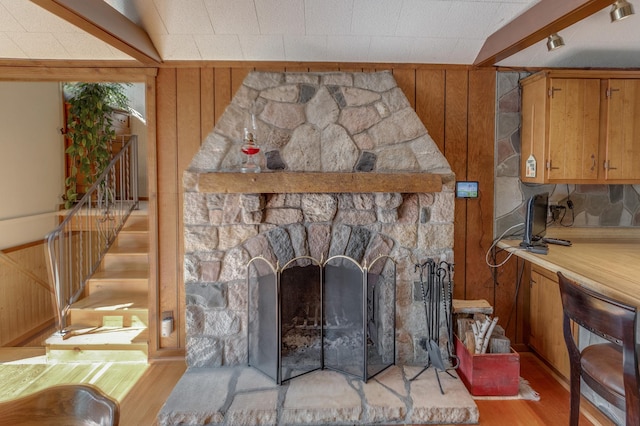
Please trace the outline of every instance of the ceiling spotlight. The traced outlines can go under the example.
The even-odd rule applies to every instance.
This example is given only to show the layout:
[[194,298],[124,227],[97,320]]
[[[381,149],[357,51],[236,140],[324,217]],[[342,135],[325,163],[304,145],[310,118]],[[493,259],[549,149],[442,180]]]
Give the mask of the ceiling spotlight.
[[629,16],[634,14],[633,5],[626,0],[616,0],[613,4],[610,12],[611,22],[615,22],[623,19]]
[[560,36],[556,33],[554,33],[548,36],[548,38],[547,43],[546,43],[548,51],[552,51],[557,49],[565,45],[564,41],[561,36]]

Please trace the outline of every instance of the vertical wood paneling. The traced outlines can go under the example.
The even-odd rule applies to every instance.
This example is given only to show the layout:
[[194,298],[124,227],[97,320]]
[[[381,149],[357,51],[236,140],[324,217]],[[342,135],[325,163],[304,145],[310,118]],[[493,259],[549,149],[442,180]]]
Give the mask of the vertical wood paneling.
[[214,124],[217,123],[227,106],[231,100],[231,68],[216,68],[214,71],[214,93],[215,97],[214,102]]
[[[469,93],[468,74],[467,70],[446,70],[445,78],[444,137],[444,146],[443,151],[455,175],[457,180],[465,180],[467,173],[467,124],[468,106],[467,102]],[[467,201],[463,199],[456,199],[454,217],[454,257],[456,268],[456,276],[467,276],[466,259],[468,255],[466,237]],[[454,296],[458,298],[466,298],[466,281],[462,280],[454,287]]]
[[393,69],[393,75],[398,85],[402,90],[410,104],[415,110],[416,106],[416,71],[412,69]]
[[201,74],[201,79],[200,83],[201,87],[200,99],[201,109],[201,124],[200,124],[202,139],[213,129],[215,120],[215,108],[214,101],[215,97],[214,76],[214,68],[202,68],[200,72]]
[[286,68],[287,67],[281,66],[265,65],[263,66],[258,66],[254,67],[255,71],[266,72],[285,72]]
[[[179,200],[178,191],[178,165],[178,147],[179,143],[177,131],[178,127],[177,104],[177,73],[175,69],[169,68],[161,68],[157,77],[157,129],[158,211],[158,270],[157,313],[158,317],[166,310],[172,310],[176,316],[180,308],[177,304],[177,295],[181,281],[182,271],[178,269],[182,262],[181,258],[179,234],[181,230],[179,226],[181,220],[178,211]],[[177,347],[179,332],[168,338],[160,338],[158,349]]]
[[231,94],[230,101],[233,96],[238,90],[242,84],[247,75],[254,69],[249,67],[242,68],[231,68]]
[[494,307],[494,314],[501,318],[506,318],[504,311],[504,303],[496,307],[495,290],[491,272],[485,262],[485,254],[491,245],[493,238],[494,169],[495,107],[495,71],[470,71],[469,75],[468,154],[467,179],[479,181],[480,197],[474,200],[474,208],[467,209],[467,234],[466,238],[467,254],[466,262],[467,268],[467,277],[466,295],[468,299],[486,298]]
[[445,78],[446,82],[445,93],[445,114],[444,118],[445,136],[445,140],[443,151],[452,168],[458,180],[464,180],[467,176],[467,166],[468,118],[469,108],[468,104],[469,90],[468,72],[465,70],[447,70]]
[[[157,125],[157,105],[156,76],[146,77],[145,86],[145,99],[147,115],[147,150],[146,154],[147,162],[147,188],[149,198],[148,202],[149,238],[149,286],[148,290],[149,300],[149,351],[150,357],[154,358],[159,347],[159,302],[159,290],[161,281],[159,271],[159,240],[158,197],[158,172],[157,133],[159,129]],[[184,348],[184,342],[181,342],[180,346]]]
[[196,68],[179,68],[177,72],[177,124],[178,122],[177,135],[180,149],[178,151],[178,174],[179,182],[178,184],[179,192],[182,193],[182,174],[186,169],[194,156],[200,148],[201,142],[206,134],[201,133],[201,128],[200,124],[201,116],[201,86],[200,69]]
[[418,116],[424,124],[433,140],[435,141],[441,151],[444,152],[444,126],[445,122],[444,118],[445,110],[445,70],[416,70],[415,75],[416,80],[415,83],[416,90],[415,109]]

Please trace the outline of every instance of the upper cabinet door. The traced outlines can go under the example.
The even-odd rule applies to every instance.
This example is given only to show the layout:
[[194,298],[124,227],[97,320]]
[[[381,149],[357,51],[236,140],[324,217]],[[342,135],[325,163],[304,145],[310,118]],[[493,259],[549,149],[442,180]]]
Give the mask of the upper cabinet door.
[[607,181],[620,180],[640,180],[640,80],[634,79],[609,79],[606,92],[607,111],[606,124],[606,139],[604,159],[602,166],[604,170],[604,177]]
[[549,101],[548,159],[546,164],[547,180],[552,182],[583,181],[598,180],[598,150],[600,133],[600,80],[585,78],[551,78],[548,91]]
[[545,178],[546,151],[547,129],[547,79],[543,78],[535,78],[523,86],[522,94],[521,123],[521,181],[531,183],[543,183]]

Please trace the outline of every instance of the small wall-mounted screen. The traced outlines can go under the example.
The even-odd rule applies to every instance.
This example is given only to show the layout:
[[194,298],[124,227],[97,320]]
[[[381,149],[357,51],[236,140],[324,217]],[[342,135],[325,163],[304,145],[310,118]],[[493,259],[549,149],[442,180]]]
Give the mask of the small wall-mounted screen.
[[478,198],[478,181],[456,181],[456,197],[461,198]]

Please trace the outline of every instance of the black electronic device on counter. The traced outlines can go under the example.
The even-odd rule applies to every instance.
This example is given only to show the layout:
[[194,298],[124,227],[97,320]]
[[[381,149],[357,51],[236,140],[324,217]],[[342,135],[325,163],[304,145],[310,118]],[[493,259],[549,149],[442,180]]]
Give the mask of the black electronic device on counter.
[[534,195],[528,199],[526,204],[525,221],[523,240],[519,245],[523,248],[536,254],[547,254],[548,248],[543,238],[546,233],[547,224],[548,204],[549,193],[542,193]]

